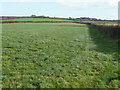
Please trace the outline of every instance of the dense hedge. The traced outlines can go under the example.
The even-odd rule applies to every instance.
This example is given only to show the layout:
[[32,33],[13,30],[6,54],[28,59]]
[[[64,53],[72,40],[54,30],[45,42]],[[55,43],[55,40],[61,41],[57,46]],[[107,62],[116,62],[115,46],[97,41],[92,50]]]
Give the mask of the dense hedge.
[[[98,30],[105,35],[110,36],[113,40],[117,40],[118,46],[118,54],[120,54],[120,24],[99,24],[91,23],[90,25],[97,29]],[[119,57],[118,55],[118,59],[119,61]]]
[[114,39],[120,40],[120,25],[118,24],[99,24],[91,23],[91,25],[102,33],[109,36]]

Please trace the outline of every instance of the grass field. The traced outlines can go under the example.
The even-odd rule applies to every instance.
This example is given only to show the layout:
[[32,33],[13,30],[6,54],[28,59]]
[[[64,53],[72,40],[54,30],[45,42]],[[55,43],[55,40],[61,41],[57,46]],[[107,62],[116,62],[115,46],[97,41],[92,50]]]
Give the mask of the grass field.
[[5,21],[73,21],[71,20],[60,19],[56,19],[44,18],[17,18],[19,19],[14,19],[2,20]]
[[102,35],[96,30],[89,26],[82,24],[69,23],[67,24],[58,24],[60,23],[55,24],[51,23],[47,24],[25,24],[19,23],[21,24],[3,24],[3,54],[2,58],[3,58],[2,62],[3,68],[3,87],[10,88],[103,88],[110,87],[108,88],[118,87],[119,80],[118,79],[118,60],[117,56],[118,56],[117,50],[118,50],[116,41],[115,40],[111,40],[106,37]]

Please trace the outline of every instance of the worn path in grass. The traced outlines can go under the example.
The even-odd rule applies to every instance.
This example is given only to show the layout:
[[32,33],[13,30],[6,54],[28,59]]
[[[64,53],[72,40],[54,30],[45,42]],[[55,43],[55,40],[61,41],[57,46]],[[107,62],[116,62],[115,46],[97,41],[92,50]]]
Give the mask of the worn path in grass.
[[118,71],[117,50],[117,43],[114,41],[110,40],[102,35],[96,30],[83,24],[76,24],[72,23],[68,24],[56,24],[50,23],[52,24],[3,24],[3,54],[2,58],[3,58],[2,62],[3,66],[3,87],[20,88],[76,88],[91,88],[98,87],[96,88],[114,87],[118,87]]

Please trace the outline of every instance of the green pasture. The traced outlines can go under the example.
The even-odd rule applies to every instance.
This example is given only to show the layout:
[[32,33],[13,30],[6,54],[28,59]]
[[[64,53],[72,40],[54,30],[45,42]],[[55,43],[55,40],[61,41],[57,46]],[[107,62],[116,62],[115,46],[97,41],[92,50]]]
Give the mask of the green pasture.
[[[114,40],[109,39],[108,37],[104,36],[101,34],[96,30],[89,26],[83,24],[67,23],[42,23],[38,24],[28,23],[23,24],[21,23],[17,24],[13,23],[15,24],[3,24],[2,27],[3,28],[2,35],[2,71],[3,81],[2,83],[4,88],[117,88],[119,83],[118,70],[118,63],[117,42]],[[34,20],[38,20],[40,19],[36,19]]]

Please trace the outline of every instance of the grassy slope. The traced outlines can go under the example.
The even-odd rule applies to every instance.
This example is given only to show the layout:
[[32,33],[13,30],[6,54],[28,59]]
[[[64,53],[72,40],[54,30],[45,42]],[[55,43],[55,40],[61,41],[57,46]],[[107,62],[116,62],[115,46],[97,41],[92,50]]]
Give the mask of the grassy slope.
[[108,40],[108,39],[104,37],[98,32],[90,27],[85,26],[87,25],[75,24],[3,24],[3,87],[16,87],[31,88],[35,87],[40,88],[40,87],[45,88],[63,88],[67,87],[78,88],[90,87],[88,88],[95,87],[118,87],[118,82],[117,78],[118,74],[118,64],[116,56],[117,54],[117,45],[115,41]]
[[59,19],[55,19],[43,18],[20,18],[18,19],[14,19],[2,20],[5,21],[72,21],[70,20]]

